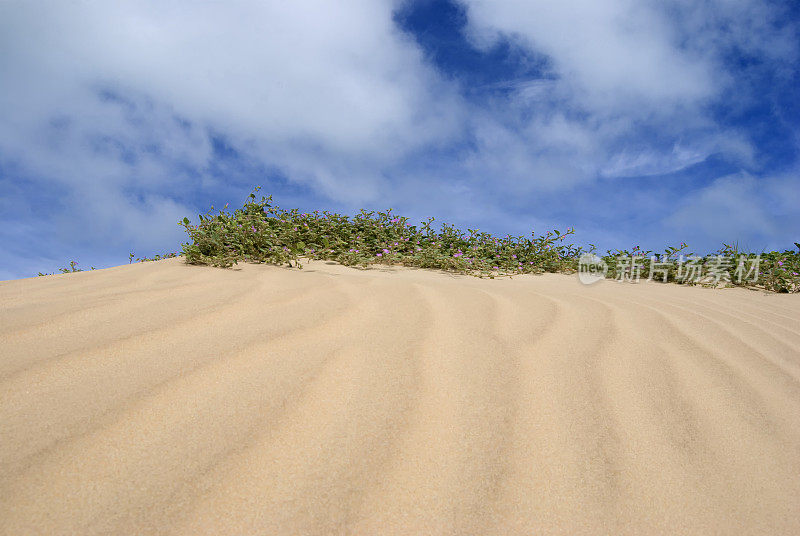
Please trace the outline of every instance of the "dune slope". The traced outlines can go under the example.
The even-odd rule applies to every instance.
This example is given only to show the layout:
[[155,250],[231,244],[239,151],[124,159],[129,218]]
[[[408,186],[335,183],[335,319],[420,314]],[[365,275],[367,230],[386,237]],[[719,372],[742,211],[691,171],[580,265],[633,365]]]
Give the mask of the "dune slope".
[[573,277],[552,274],[493,281],[410,269],[357,270],[315,261],[302,270],[241,264],[235,271],[189,266],[173,260],[0,284],[0,534],[800,534],[800,296],[770,295],[738,289],[718,291],[669,285],[604,282],[584,287]]

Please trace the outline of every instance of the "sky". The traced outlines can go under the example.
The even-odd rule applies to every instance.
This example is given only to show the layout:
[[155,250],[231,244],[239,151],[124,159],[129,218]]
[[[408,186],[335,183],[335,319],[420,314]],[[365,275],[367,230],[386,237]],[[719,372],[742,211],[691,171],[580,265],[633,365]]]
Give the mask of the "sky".
[[282,207],[355,213],[360,209],[392,209],[417,221],[427,218],[504,235],[575,227],[575,243],[606,249],[641,247],[658,251],[685,241],[698,253],[712,252],[733,241],[753,251],[793,248],[800,239],[800,5],[790,0],[346,0],[188,2],[165,0],[86,2],[4,0],[0,2],[0,280],[30,277],[40,271],[51,272],[75,259],[82,268],[124,265],[131,250],[137,257],[178,250],[186,235],[176,222],[227,203],[236,208],[257,184]]

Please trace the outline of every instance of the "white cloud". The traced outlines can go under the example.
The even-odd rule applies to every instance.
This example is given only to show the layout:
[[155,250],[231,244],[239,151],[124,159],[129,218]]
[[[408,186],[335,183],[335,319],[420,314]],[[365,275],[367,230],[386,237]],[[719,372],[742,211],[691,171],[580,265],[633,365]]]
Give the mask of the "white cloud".
[[[416,45],[392,26],[393,2],[365,0],[332,7],[327,2],[310,0],[302,2],[246,2],[186,4],[169,2],[46,3],[5,2],[0,10],[4,49],[15,49],[15,54],[3,54],[0,65],[5,77],[0,109],[6,118],[3,140],[7,152],[16,154],[36,139],[23,139],[13,151],[7,148],[20,133],[38,139],[42,132],[31,131],[32,124],[39,128],[57,116],[66,116],[103,135],[128,135],[116,112],[96,101],[94,91],[107,86],[125,95],[142,95],[195,124],[222,132],[238,147],[250,147],[259,157],[316,180],[315,170],[329,157],[340,162],[350,160],[342,171],[364,167],[372,170],[415,148],[447,137],[458,124],[453,96],[423,62]],[[309,152],[318,160],[303,167]],[[156,107],[153,114],[165,111]]]
[[601,176],[615,178],[651,176],[678,172],[703,161],[711,154],[718,153],[724,154],[731,160],[739,161],[742,165],[753,165],[753,150],[749,143],[739,135],[729,132],[722,132],[716,135],[694,140],[690,145],[679,141],[674,144],[671,151],[655,151],[649,148],[633,149],[623,148],[620,152],[613,154],[599,172]]
[[[510,98],[499,103],[491,115],[478,116],[479,141],[472,168],[499,172],[518,184],[516,190],[566,190],[602,177],[610,178],[676,173],[717,153],[745,167],[754,165],[754,149],[743,133],[718,124],[709,111],[709,103],[724,94],[735,93],[737,81],[730,73],[724,57],[733,48],[785,61],[794,58],[793,40],[787,31],[773,32],[769,23],[781,14],[756,1],[714,0],[710,2],[655,2],[631,0],[570,0],[556,3],[547,0],[463,0],[468,9],[468,33],[477,46],[488,49],[505,39],[547,58],[546,79],[509,82]],[[528,118],[522,126],[519,117]]]
[[489,47],[499,36],[507,36],[549,57],[565,91],[572,92],[582,105],[596,112],[613,113],[636,106],[644,113],[656,113],[659,106],[667,105],[674,106],[707,98],[715,91],[715,73],[707,62],[690,51],[681,50],[673,40],[673,30],[668,18],[659,13],[650,3],[632,0],[576,0],[561,2],[542,0],[468,0],[471,33],[476,43]]
[[[37,233],[59,238],[65,248],[77,249],[92,241],[97,250],[127,244],[147,250],[171,247],[181,238],[175,220],[194,211],[171,200],[181,193],[214,183],[210,167],[224,165],[215,160],[209,133],[220,134],[253,168],[277,169],[332,199],[357,204],[379,197],[383,170],[418,148],[446,141],[459,127],[457,96],[424,61],[414,42],[394,27],[392,1],[361,0],[335,6],[320,0],[297,2],[238,1],[219,3],[195,3],[147,1],[95,2],[41,2],[7,1],[0,4],[0,164],[32,182],[22,195],[14,187],[16,205],[36,204],[37,190],[57,189],[63,193],[45,214],[38,214]],[[24,243],[37,237],[16,237]]]
[[[770,9],[753,0],[673,1],[668,3],[628,0],[467,0],[470,35],[479,46],[489,47],[502,37],[548,57],[547,80],[508,80],[482,89],[498,96],[479,102],[460,97],[456,83],[441,78],[414,41],[395,27],[392,16],[401,0],[358,0],[334,4],[321,0],[289,2],[237,0],[221,3],[165,1],[73,2],[0,1],[0,164],[33,181],[34,187],[66,191],[46,226],[67,245],[81,242],[133,244],[145,249],[175,242],[175,218],[192,211],[177,201],[175,193],[214,184],[213,166],[226,166],[216,158],[209,133],[217,133],[254,169],[276,169],[327,198],[349,205],[413,203],[453,212],[470,202],[472,212],[488,219],[503,211],[503,200],[569,191],[594,181],[677,171],[719,152],[746,166],[757,159],[742,133],[720,127],[706,111],[707,102],[735,84],[720,57],[733,44],[772,61],[791,59],[796,41],[786,32],[770,32]],[[35,195],[14,194],[20,203],[36,204]],[[703,198],[708,204],[723,203],[711,191]],[[754,221],[762,221],[763,208],[753,211]],[[419,160],[441,148],[443,156]]]

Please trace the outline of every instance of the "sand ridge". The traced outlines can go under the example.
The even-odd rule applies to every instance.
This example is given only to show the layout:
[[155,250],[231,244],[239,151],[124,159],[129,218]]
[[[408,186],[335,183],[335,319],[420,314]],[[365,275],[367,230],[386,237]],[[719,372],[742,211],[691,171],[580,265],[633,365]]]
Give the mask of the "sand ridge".
[[402,268],[355,269],[314,261],[301,270],[243,264],[233,271],[191,266],[171,260],[0,284],[0,534],[800,534],[800,295],[772,295],[740,289],[714,290],[648,283],[580,285],[576,277],[552,274],[489,280]]

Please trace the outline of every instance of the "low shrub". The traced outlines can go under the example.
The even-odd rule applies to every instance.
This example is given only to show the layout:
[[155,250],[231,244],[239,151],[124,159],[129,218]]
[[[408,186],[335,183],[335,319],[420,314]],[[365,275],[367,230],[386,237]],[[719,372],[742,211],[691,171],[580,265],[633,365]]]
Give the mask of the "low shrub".
[[466,232],[444,223],[439,230],[433,228],[433,217],[418,226],[410,224],[408,218],[395,215],[391,209],[385,212],[361,212],[353,217],[324,211],[301,213],[298,209],[284,210],[273,204],[271,195],[256,201],[257,188],[241,209],[213,213],[214,209],[201,216],[199,224],[193,226],[187,217],[181,222],[192,241],[182,245],[186,263],[228,267],[240,261],[288,265],[302,267],[301,258],[336,261],[344,265],[365,267],[376,264],[399,265],[437,269],[488,277],[529,273],[574,271],[582,249],[564,242],[565,238],[575,232],[572,228],[563,233],[555,230],[542,235],[497,237],[471,228]]

